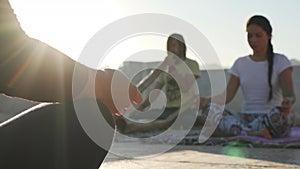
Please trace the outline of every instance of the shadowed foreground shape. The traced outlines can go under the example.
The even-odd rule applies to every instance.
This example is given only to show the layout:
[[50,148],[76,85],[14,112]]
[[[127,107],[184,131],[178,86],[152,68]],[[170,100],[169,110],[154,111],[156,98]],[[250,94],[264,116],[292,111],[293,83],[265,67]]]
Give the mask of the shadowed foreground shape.
[[[107,151],[96,144],[85,132],[81,126],[77,118],[72,99],[72,84],[73,70],[76,63],[63,53],[42,42],[27,36],[21,27],[8,1],[9,0],[0,0],[0,92],[9,95],[41,102],[55,102],[55,104],[51,104],[26,113],[22,117],[0,124],[0,169],[67,169],[97,169],[105,158]],[[108,109],[102,102],[98,101],[98,105],[103,115],[112,128],[114,128],[114,122],[111,114]],[[111,144],[114,132],[108,132],[104,134],[99,132],[99,137],[104,137],[109,140],[107,144]],[[81,99],[77,101],[87,106],[85,110],[89,113],[88,107],[96,100]],[[82,82],[81,86],[85,84],[87,79],[82,78]]]
[[[72,102],[64,104],[55,104],[49,105],[27,113],[21,118],[19,118],[5,125],[0,127],[0,150],[0,168],[11,169],[21,168],[28,169],[95,169],[99,168],[100,164],[108,152],[100,147],[90,139],[81,126],[77,118]],[[105,107],[103,104],[99,103],[100,108],[102,113],[105,117],[109,124],[113,127],[114,123],[110,112]],[[88,107],[93,102],[90,100],[81,100]],[[113,138],[113,133],[107,134],[103,137],[110,138],[110,144]]]

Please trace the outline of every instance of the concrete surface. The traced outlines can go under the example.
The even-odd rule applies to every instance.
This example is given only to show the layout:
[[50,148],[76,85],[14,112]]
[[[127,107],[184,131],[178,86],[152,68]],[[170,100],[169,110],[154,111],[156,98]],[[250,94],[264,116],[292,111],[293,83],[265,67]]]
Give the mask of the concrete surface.
[[[136,141],[132,142],[115,142],[112,147],[112,152],[106,157],[105,162],[101,165],[100,169],[149,169],[147,168],[156,169],[197,169],[201,168],[208,169],[212,168],[223,169],[231,169],[236,168],[240,169],[247,168],[266,168],[270,169],[273,168],[277,169],[290,168],[300,168],[300,149],[265,148],[232,147],[220,146],[196,146],[178,145],[166,152],[150,155],[152,153],[165,148],[166,144],[147,144]],[[142,154],[149,154],[147,155],[140,155]],[[137,156],[134,158],[130,157]]]

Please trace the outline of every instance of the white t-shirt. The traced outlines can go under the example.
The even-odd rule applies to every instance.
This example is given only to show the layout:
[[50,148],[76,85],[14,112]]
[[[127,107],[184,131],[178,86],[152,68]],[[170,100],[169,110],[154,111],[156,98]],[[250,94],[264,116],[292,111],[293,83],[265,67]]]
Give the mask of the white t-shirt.
[[267,113],[273,108],[281,105],[283,99],[282,96],[282,91],[280,87],[279,80],[279,76],[281,72],[290,67],[292,67],[291,63],[287,57],[281,54],[274,53],[274,58],[273,71],[272,78],[273,96],[270,102],[268,100],[269,96],[268,73],[268,61],[254,61],[248,56],[241,57],[236,60],[233,66],[229,69],[229,73],[236,76],[240,78],[240,85],[245,99],[243,104],[243,108],[242,113]]

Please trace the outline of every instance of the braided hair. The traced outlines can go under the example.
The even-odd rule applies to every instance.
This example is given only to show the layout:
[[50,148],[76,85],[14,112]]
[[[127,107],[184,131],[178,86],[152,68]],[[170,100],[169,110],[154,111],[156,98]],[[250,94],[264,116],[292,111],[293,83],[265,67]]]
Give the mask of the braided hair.
[[[246,26],[248,27],[249,26],[253,24],[254,24],[261,27],[270,37],[272,34],[272,27],[269,21],[266,17],[259,15],[253,15],[248,21]],[[269,41],[267,51],[268,69],[268,76],[269,92],[269,96],[268,100],[270,101],[272,98],[272,90],[273,90],[271,81],[272,77],[273,68],[274,56],[273,46],[271,42],[271,39],[269,39]]]

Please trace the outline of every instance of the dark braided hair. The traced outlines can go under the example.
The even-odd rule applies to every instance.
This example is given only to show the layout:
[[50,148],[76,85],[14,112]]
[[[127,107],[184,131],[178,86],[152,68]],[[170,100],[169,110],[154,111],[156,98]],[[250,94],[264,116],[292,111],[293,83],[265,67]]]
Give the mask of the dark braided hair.
[[[254,24],[261,27],[270,37],[272,33],[272,28],[270,23],[268,19],[266,17],[259,15],[255,15],[250,18],[247,23],[247,27],[253,24]],[[272,98],[272,86],[271,82],[273,69],[274,55],[273,46],[270,38],[268,45],[267,51],[268,69],[268,76],[269,92],[269,96],[268,100],[270,101]]]

